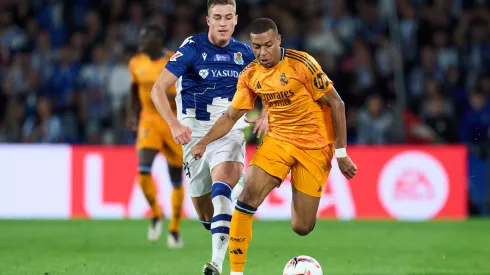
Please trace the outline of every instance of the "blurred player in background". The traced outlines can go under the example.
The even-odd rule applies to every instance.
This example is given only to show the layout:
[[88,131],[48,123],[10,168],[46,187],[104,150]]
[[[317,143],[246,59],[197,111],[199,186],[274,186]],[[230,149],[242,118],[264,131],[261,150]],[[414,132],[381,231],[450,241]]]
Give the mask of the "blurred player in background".
[[[162,152],[166,158],[169,168],[170,179],[173,187],[172,196],[172,217],[169,224],[168,246],[172,248],[181,248],[184,244],[179,233],[184,195],[184,190],[182,186],[182,159],[183,155],[181,145],[175,143],[168,124],[161,118],[151,99],[151,90],[161,71],[174,53],[163,48],[164,36],[164,31],[156,25],[148,25],[140,31],[140,46],[141,52],[132,58],[129,63],[132,82],[129,123],[131,128],[138,131],[136,145],[138,157],[138,181],[152,210],[152,217],[148,232],[148,240],[157,241],[160,237],[162,230],[162,222],[163,214],[157,199],[157,190],[151,172],[153,160],[158,153]],[[176,92],[174,86],[170,86],[161,93],[166,97],[175,98]],[[171,112],[176,113],[175,101],[171,99]]]
[[240,75],[236,93],[229,109],[217,122],[204,138],[192,148],[192,154],[200,160],[212,143],[228,133],[239,119],[249,110],[253,109],[256,98],[260,96],[270,116],[269,132],[253,157],[247,171],[244,188],[238,199],[231,223],[229,251],[232,275],[243,275],[248,247],[252,236],[252,217],[265,198],[272,190],[280,185],[287,175],[291,171],[292,194],[292,228],[298,235],[307,235],[313,230],[321,196],[331,168],[331,162],[335,151],[341,172],[349,179],[355,176],[357,168],[346,154],[347,138],[344,104],[331,82],[314,58],[303,52],[282,48],[276,24],[271,19],[261,18],[251,24],[251,44],[257,60],[251,63]]
[[[179,143],[184,145],[184,171],[189,182],[189,191],[197,213],[205,228],[212,231],[212,260],[204,265],[203,273],[207,275],[217,275],[221,273],[223,262],[227,252],[229,235],[229,227],[233,210],[232,202],[233,198],[232,190],[241,178],[245,154],[245,141],[242,129],[249,127],[243,117],[239,118],[233,130],[227,135],[209,145],[209,151],[199,160],[195,160],[191,153],[191,147],[208,132],[215,123],[227,110],[235,93],[239,74],[254,58],[251,48],[245,44],[236,40],[231,37],[237,23],[236,4],[234,0],[208,0],[208,11],[207,20],[209,31],[186,39],[163,70],[152,91],[152,97],[160,113],[169,124],[174,138]],[[177,82],[177,99],[178,117],[173,113],[165,92]]]

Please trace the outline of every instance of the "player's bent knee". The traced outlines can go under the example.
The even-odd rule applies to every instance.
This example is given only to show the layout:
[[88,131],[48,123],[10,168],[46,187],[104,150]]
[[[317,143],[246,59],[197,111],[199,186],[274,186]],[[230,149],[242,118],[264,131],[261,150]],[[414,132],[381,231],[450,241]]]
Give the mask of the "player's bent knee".
[[312,232],[314,227],[314,224],[312,225],[304,223],[293,223],[292,228],[295,233],[301,236],[305,236]]
[[150,166],[152,165],[139,165],[138,168],[138,173],[141,175],[147,175],[151,174],[152,167]]
[[228,183],[230,186],[234,187],[239,180],[242,174],[243,168],[243,164],[239,162],[233,162],[229,161],[231,162],[224,162],[217,165],[213,168],[211,173],[213,182],[218,182],[216,181],[224,182]]
[[169,165],[168,167],[169,171],[170,179],[174,188],[180,188],[182,185],[182,168],[180,167],[174,167]]
[[171,180],[172,187],[175,188],[181,188],[182,186],[182,180],[174,181],[176,180]]

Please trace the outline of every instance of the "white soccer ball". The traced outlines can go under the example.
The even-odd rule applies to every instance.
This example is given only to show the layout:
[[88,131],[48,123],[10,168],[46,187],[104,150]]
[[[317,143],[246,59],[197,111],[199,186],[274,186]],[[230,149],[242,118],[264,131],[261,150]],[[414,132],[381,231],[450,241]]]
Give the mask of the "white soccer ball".
[[286,265],[283,272],[283,275],[323,275],[322,269],[320,265],[313,257],[307,256],[301,255],[303,256],[298,256],[291,259]]

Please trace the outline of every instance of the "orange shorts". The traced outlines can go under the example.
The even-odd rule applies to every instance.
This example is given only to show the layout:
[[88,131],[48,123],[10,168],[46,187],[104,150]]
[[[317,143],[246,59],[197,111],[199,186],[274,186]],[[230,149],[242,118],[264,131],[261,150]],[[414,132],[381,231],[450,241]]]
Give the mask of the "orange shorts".
[[331,163],[334,153],[334,144],[330,144],[323,148],[310,150],[306,149],[301,149],[290,143],[279,140],[272,137],[266,136],[263,143],[255,153],[249,165],[255,165],[261,168],[269,174],[280,179],[282,182],[291,171],[291,183],[298,191],[314,197],[321,197],[323,188],[327,180],[332,166]]
[[173,138],[170,128],[163,118],[158,115],[142,115],[139,122],[136,145],[136,149],[156,149],[164,155],[169,165],[178,168],[183,166],[183,152],[182,145],[176,144]]

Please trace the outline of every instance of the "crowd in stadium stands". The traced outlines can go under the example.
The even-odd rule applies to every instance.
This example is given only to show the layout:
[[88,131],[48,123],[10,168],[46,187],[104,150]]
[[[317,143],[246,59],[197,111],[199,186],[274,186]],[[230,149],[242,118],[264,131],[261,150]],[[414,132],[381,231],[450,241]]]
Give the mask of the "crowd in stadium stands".
[[[278,22],[284,47],[305,50],[316,58],[333,81],[346,104],[349,142],[363,144],[407,143],[467,143],[473,145],[476,153],[482,153],[490,140],[490,1],[466,0],[395,0],[397,12],[393,13],[387,0],[238,0],[239,23],[235,33],[237,39],[248,42],[247,23],[258,17],[269,17]],[[175,51],[186,37],[206,30],[206,0],[68,0],[1,0],[0,6],[0,142],[57,142],[91,144],[131,144],[135,135],[125,128],[125,102],[129,93],[130,81],[127,65],[129,58],[137,51],[140,28],[147,23],[159,24],[167,31],[166,47]],[[403,69],[401,83],[395,73],[399,68]],[[397,26],[393,27],[392,14],[397,14]],[[396,107],[403,103],[406,107],[402,112]],[[405,93],[402,98],[397,90]]]

